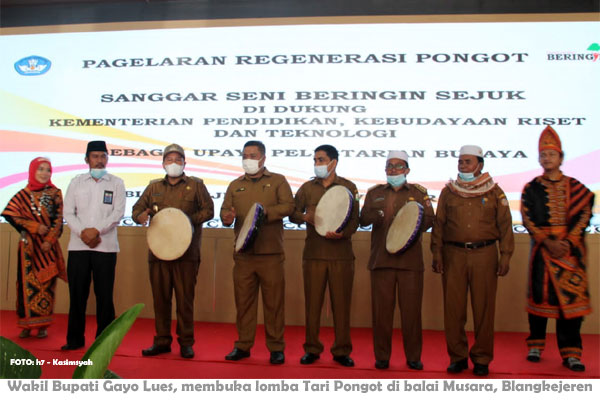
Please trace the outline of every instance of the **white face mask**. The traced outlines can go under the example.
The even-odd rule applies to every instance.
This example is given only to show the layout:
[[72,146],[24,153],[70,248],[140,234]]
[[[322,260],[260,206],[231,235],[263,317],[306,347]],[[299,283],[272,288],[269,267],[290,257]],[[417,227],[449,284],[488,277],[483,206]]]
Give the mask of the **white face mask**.
[[180,165],[176,163],[172,163],[165,166],[164,167],[165,170],[168,176],[173,178],[181,176],[183,174],[184,166],[185,165]]
[[260,169],[259,167],[259,163],[262,159],[262,158],[259,160],[247,159],[243,159],[242,161],[242,165],[244,170],[246,174],[250,175],[254,175],[257,174]]
[[314,172],[317,177],[320,178],[324,179],[328,177],[331,173],[328,169],[329,166],[333,160],[331,162],[326,165],[324,165],[314,166]]

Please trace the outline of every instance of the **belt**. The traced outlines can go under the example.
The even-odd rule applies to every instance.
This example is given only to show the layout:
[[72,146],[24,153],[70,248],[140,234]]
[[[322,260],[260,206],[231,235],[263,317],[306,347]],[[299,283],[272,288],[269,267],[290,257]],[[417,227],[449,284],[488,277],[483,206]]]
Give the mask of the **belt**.
[[487,241],[471,242],[461,242],[445,241],[444,244],[448,244],[457,247],[467,249],[476,249],[488,246],[490,245],[495,244],[496,240],[485,240]]

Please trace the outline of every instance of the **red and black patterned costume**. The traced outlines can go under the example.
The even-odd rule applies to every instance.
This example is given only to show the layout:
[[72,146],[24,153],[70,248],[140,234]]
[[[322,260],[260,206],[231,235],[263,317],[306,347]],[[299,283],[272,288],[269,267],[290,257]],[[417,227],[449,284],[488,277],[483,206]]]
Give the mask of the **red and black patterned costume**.
[[[61,190],[55,187],[50,181],[45,185],[32,185],[32,175],[39,164],[50,162],[43,158],[37,158],[31,162],[30,171],[30,184],[12,197],[2,214],[6,219],[21,235],[18,252],[17,287],[17,304],[18,326],[25,329],[38,328],[44,328],[51,324],[55,297],[56,277],[66,280],[65,264],[58,240],[63,231],[63,204]],[[49,229],[45,235],[41,235],[37,232],[40,224],[46,225]],[[51,246],[49,251],[42,251],[43,242],[49,242]]]
[[[561,173],[551,179],[545,174],[537,177],[527,184],[522,192],[521,209],[524,224],[532,237],[532,250],[530,255],[527,311],[529,315],[530,333],[527,342],[529,348],[544,350],[547,318],[557,319],[557,338],[559,350],[563,360],[570,357],[581,358],[582,347],[580,329],[583,317],[591,312],[585,261],[586,251],[584,236],[591,217],[594,194],[579,181]],[[554,258],[543,244],[545,239],[566,240],[570,248],[567,254],[559,258]],[[555,145],[560,149],[560,141]]]

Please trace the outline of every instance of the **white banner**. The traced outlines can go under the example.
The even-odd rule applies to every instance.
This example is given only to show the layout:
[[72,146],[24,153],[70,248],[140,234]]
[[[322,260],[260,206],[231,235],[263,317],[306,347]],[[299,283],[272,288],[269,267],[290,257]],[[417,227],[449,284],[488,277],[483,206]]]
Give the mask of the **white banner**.
[[[515,224],[520,224],[519,201],[523,185],[541,172],[537,160],[539,135],[547,123],[553,126],[562,138],[565,155],[564,172],[580,180],[598,194],[600,187],[600,169],[595,167],[600,156],[600,142],[595,135],[600,131],[599,26],[598,22],[549,22],[541,23],[454,23],[270,26],[202,28],[0,36],[0,74],[1,136],[0,203],[4,204],[26,183],[29,160],[41,155],[50,156],[54,169],[53,182],[65,190],[73,176],[88,170],[83,160],[87,140],[106,140],[110,150],[109,171],[126,180],[128,203],[124,224],[130,224],[131,208],[149,181],[163,175],[161,150],[172,141],[186,148],[187,173],[205,179],[218,211],[228,183],[242,173],[240,152],[247,140],[262,140],[267,148],[267,168],[286,175],[294,191],[313,174],[313,149],[321,144],[333,144],[340,152],[338,174],[354,181],[363,195],[373,184],[385,182],[384,161],[389,149],[404,149],[411,155],[409,182],[421,183],[434,197],[457,172],[457,151],[464,143],[483,146],[486,158],[485,168],[508,194]],[[598,206],[594,207],[593,232],[600,223]],[[217,220],[208,226],[221,226]]]

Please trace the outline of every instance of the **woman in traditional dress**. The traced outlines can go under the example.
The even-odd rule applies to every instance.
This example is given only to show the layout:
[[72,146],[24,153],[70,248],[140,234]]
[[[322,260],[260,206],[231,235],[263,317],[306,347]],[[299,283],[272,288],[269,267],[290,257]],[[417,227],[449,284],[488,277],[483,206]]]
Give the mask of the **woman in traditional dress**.
[[47,158],[39,157],[30,162],[28,184],[10,200],[2,215],[21,235],[18,254],[17,285],[17,305],[18,325],[22,330],[19,337],[24,338],[29,337],[33,328],[38,328],[37,338],[47,337],[47,327],[51,324],[55,299],[56,277],[67,280],[64,260],[58,240],[63,231],[63,203],[61,190],[51,183],[52,166]]

